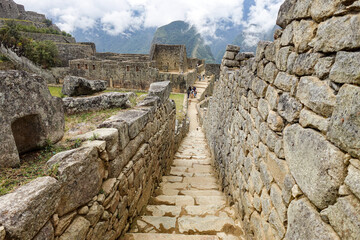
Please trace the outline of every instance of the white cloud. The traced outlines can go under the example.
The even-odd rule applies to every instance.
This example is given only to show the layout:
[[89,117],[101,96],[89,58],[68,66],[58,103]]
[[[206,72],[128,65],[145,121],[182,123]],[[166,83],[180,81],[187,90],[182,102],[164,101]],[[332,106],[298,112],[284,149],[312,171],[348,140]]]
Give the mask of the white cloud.
[[195,26],[204,37],[210,37],[214,38],[216,30],[224,28],[229,23],[236,25],[244,25],[248,44],[252,45],[257,43],[258,39],[256,36],[271,29],[274,25],[279,7],[284,0],[255,0],[255,4],[250,9],[247,22],[243,22],[243,9],[244,1],[250,0],[228,0],[224,1],[214,0],[100,0],[50,0],[14,0],[18,3],[25,5],[26,10],[31,10],[46,14],[50,18],[63,30],[68,32],[72,32],[77,29],[87,30],[93,28],[96,24],[100,24],[105,31],[112,35],[124,34],[144,27],[158,27],[169,23],[176,20],[184,20]]
[[284,0],[255,0],[255,5],[252,6],[251,5],[247,23],[245,25],[245,29],[244,31],[246,39],[245,43],[249,46],[253,46],[257,44],[257,43],[263,35],[269,32],[274,27],[279,9]]
[[199,31],[205,35],[214,35],[217,27],[221,27],[221,22],[231,22],[235,24],[241,24],[243,4],[243,0],[228,0],[221,2],[218,0],[120,0],[104,0],[100,1],[94,0],[50,0],[14,0],[18,3],[25,5],[26,10],[31,10],[46,14],[50,18],[54,19],[56,24],[63,30],[71,32],[78,28],[85,30],[94,27],[94,25],[100,22],[102,24],[102,28],[110,34],[115,35],[134,30],[144,27],[156,27],[164,25],[176,20],[184,20],[196,26]]

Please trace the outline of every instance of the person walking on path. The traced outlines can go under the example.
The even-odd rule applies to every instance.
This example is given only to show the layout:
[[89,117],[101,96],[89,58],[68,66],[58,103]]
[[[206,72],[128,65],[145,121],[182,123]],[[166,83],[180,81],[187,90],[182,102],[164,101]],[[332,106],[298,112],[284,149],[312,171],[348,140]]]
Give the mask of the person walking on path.
[[191,91],[192,91],[192,90],[190,85],[189,88],[187,90],[187,95],[188,99],[189,99]]

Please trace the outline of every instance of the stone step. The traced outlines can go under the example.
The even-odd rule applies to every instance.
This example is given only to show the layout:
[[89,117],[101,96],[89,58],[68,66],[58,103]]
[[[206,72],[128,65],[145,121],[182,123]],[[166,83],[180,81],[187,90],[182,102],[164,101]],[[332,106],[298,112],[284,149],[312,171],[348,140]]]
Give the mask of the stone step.
[[183,216],[178,218],[178,222],[179,232],[182,233],[208,234],[215,234],[219,232],[228,232],[235,231],[235,223],[233,219],[229,217],[224,216],[220,217],[216,216],[207,216],[203,217],[195,216],[197,217],[187,216]]
[[170,234],[150,233],[129,233],[131,234],[126,234],[124,240],[220,240],[220,238],[214,235],[192,235],[174,234]]
[[175,231],[176,226],[177,218],[173,217],[161,216],[141,216],[136,220],[136,224],[137,228],[133,229],[134,232],[140,232],[144,233],[153,232],[170,233],[174,233]]
[[146,207],[146,211],[147,215],[162,217],[162,216],[175,217],[179,216],[181,212],[182,208],[181,206],[177,206],[161,205],[149,205],[147,206]]

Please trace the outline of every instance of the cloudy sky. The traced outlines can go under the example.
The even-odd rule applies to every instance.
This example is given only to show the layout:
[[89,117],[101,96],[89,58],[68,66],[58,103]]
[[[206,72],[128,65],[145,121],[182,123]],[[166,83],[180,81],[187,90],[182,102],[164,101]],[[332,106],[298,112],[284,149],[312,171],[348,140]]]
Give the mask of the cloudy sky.
[[[115,35],[145,27],[156,27],[164,25],[176,20],[184,20],[196,26],[199,31],[205,36],[214,36],[215,30],[224,26],[230,23],[237,25],[243,24],[250,31],[262,31],[271,29],[275,23],[278,9],[281,4],[284,0],[174,0],[66,0],[15,0],[15,2],[25,5],[26,10],[36,11],[40,13],[44,13],[50,18],[63,30],[71,32],[78,28],[85,30],[90,29],[100,22],[103,29],[111,35]],[[244,8],[244,1],[250,1],[255,3],[250,9],[247,22],[243,22]]]

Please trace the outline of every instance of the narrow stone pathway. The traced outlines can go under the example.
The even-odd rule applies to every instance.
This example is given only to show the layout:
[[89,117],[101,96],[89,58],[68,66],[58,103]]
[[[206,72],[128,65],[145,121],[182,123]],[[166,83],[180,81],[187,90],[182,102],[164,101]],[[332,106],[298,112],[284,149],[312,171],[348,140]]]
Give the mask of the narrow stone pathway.
[[[126,234],[125,240],[218,240],[229,240],[242,239],[242,230],[240,224],[236,219],[234,210],[227,205],[225,195],[220,190],[214,170],[211,164],[210,154],[206,142],[204,133],[198,123],[196,115],[196,109],[197,99],[191,99],[188,110],[191,124],[189,133],[182,143],[176,155],[169,175],[163,177],[162,182],[147,206],[144,215],[138,218],[132,226],[130,233]],[[201,82],[196,84],[199,93],[198,98],[207,85]]]

